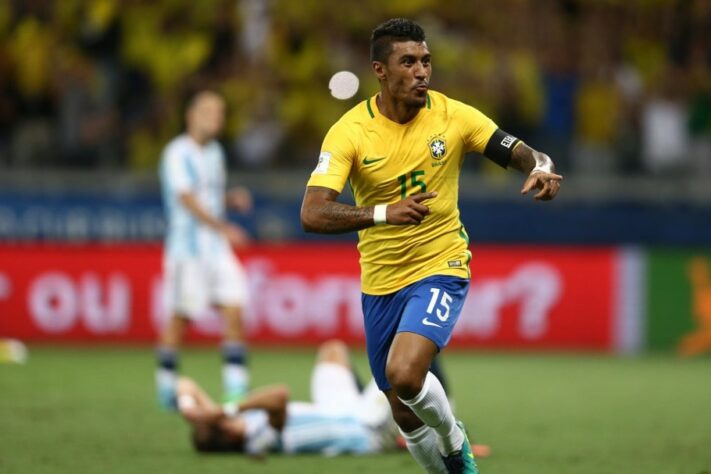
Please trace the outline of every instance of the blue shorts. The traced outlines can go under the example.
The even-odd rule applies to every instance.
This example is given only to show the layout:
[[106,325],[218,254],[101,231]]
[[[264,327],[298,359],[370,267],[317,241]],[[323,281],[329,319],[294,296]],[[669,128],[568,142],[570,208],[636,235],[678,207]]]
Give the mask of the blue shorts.
[[453,276],[435,275],[416,282],[394,293],[386,295],[362,295],[362,302],[367,350],[371,371],[380,390],[389,390],[391,386],[386,378],[385,369],[388,355],[393,339],[398,332],[410,332],[419,334],[433,341],[440,350],[444,348],[450,340],[453,329],[462,309],[469,285],[469,280]]

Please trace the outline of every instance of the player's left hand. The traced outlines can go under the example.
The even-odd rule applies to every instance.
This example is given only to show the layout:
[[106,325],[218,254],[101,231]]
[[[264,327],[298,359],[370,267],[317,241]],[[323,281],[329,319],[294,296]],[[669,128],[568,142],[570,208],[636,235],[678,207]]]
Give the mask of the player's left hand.
[[522,194],[526,194],[533,189],[537,189],[541,190],[533,197],[537,200],[541,200],[546,201],[555,198],[560,188],[560,183],[563,178],[562,176],[554,173],[549,173],[541,171],[536,171],[531,173],[525,182],[521,191]]
[[226,195],[226,202],[227,206],[236,210],[242,213],[247,213],[251,211],[253,207],[253,200],[251,192],[245,187],[238,186],[229,190]]
[[221,230],[229,242],[231,246],[240,249],[247,247],[250,243],[249,235],[242,227],[229,223],[225,223]]

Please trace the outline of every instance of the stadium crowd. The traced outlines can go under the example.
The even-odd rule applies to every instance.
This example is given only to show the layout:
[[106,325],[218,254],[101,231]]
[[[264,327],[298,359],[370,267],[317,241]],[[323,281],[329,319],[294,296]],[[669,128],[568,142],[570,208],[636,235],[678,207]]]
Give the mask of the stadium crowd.
[[[0,3],[0,166],[13,169],[43,167],[155,171],[163,144],[179,130],[183,98],[192,90],[208,87],[218,91],[226,98],[229,110],[224,139],[232,168],[312,168],[325,130],[348,108],[378,89],[369,64],[366,38],[376,23],[389,16],[406,16],[419,20],[434,40],[429,43],[437,69],[431,86],[481,109],[507,131],[528,138],[532,145],[549,152],[564,173],[711,175],[711,2],[700,0],[512,0],[390,1],[366,0],[338,2],[273,0],[157,0],[11,0]],[[353,70],[362,81],[356,98],[341,102],[330,97],[327,86],[331,74],[342,69]],[[483,159],[469,164],[493,175],[500,172]]]

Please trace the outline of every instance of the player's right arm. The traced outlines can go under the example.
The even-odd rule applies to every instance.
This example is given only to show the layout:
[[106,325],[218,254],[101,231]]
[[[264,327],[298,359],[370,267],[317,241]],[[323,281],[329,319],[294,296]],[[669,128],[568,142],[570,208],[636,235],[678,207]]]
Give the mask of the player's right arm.
[[278,430],[283,429],[286,419],[286,409],[289,398],[289,389],[284,385],[275,385],[277,386],[267,387],[251,392],[243,401],[239,403],[239,411],[242,412],[248,410],[261,409],[267,412],[269,419],[269,424],[274,428]]
[[239,246],[246,244],[249,240],[245,231],[225,220],[211,214],[199,202],[195,193],[195,179],[189,163],[178,146],[169,146],[165,153],[162,174],[161,172],[163,184],[175,198],[181,206],[188,210],[193,217],[204,225],[224,235],[232,245]]
[[224,417],[224,412],[221,406],[215,403],[194,380],[187,377],[180,377],[177,384],[176,393],[179,413],[188,421],[192,423],[213,423],[218,421]]
[[226,220],[221,219],[214,216],[205,210],[192,192],[181,192],[178,197],[179,202],[198,220],[205,225],[224,235],[233,246],[240,247],[246,245],[250,239],[247,234],[242,228],[235,225]]
[[437,193],[423,193],[409,197],[399,202],[382,207],[378,206],[354,206],[336,201],[347,180],[359,155],[358,148],[355,144],[358,140],[348,123],[339,121],[329,131],[324,140],[318,163],[307,185],[301,208],[301,221],[303,229],[307,232],[331,234],[342,233],[360,230],[379,224],[408,225],[419,224],[429,212],[429,208],[420,202],[433,197]]
[[[301,210],[301,220],[303,228],[306,232],[311,232],[331,234],[342,233],[359,230],[376,225],[374,217],[375,213],[375,206],[354,206],[337,202],[338,192],[330,188],[318,186],[308,186],[305,193]],[[418,225],[429,212],[429,208],[421,202],[436,197],[437,192],[428,192],[414,195],[394,204],[387,205],[385,209],[385,223],[396,225]]]

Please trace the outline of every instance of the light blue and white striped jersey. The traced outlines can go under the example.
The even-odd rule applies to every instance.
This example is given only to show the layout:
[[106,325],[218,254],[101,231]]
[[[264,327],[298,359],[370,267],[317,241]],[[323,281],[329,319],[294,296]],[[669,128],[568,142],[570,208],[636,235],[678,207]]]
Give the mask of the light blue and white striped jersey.
[[224,151],[218,141],[210,141],[202,147],[186,134],[182,134],[171,141],[163,151],[160,164],[160,177],[166,220],[165,256],[172,259],[218,257],[230,251],[229,243],[224,236],[202,223],[179,202],[179,194],[187,192],[192,193],[203,208],[212,215],[218,218],[223,218],[225,211],[225,193],[226,179]]
[[338,414],[326,412],[317,405],[303,402],[289,402],[287,408],[287,419],[282,434],[282,450],[286,453],[318,453],[326,455],[353,454],[362,454],[374,452],[377,448],[376,440],[373,434],[360,420],[357,414]]
[[[289,402],[287,406],[287,416],[285,425],[281,434],[281,440],[274,439],[269,447],[271,451],[280,451],[291,454],[304,453],[316,453],[330,456],[342,454],[363,454],[376,452],[381,449],[376,434],[371,430],[359,419],[357,414],[333,413],[327,411],[315,404],[303,402]],[[268,425],[268,416],[261,410],[244,412],[245,421],[247,428],[247,446],[248,452],[253,440],[255,441],[270,429]]]

